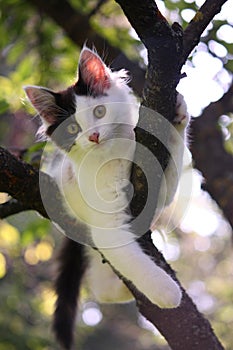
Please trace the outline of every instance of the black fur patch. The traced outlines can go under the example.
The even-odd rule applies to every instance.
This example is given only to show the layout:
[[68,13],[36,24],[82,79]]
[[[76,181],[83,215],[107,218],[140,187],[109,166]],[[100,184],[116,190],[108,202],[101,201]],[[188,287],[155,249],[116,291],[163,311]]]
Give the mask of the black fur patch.
[[74,93],[75,93],[73,86],[72,86],[64,90],[57,93],[54,93],[55,100],[57,105],[67,112],[67,113],[69,116],[75,113],[76,109],[75,97]]
[[82,278],[86,269],[88,263],[84,253],[84,246],[71,240],[66,238],[61,249],[59,257],[59,266],[58,273],[55,284],[55,288],[57,296],[56,308],[54,314],[53,329],[58,340],[63,347],[68,350],[72,348],[76,312],[77,310],[77,302]]
[[73,86],[74,90],[74,91],[77,95],[86,96],[90,96],[91,94],[91,97],[93,93],[86,83],[83,81],[82,76],[79,68],[79,78],[75,85]]
[[[55,122],[47,128],[46,134],[54,141],[59,148],[64,150],[68,152],[72,147],[79,132],[81,132],[81,127],[77,122],[74,116],[76,109],[75,94],[73,86],[72,86],[67,89],[56,93],[57,92],[48,91],[54,96],[56,105],[61,109],[61,114],[59,114],[59,108],[58,110],[58,114],[54,116]],[[68,132],[68,126],[74,123],[77,127],[77,132],[72,134]]]
[[[76,121],[75,117],[74,116],[70,116],[68,117],[60,117],[56,123],[48,127],[46,133],[54,142],[60,148],[66,151],[68,153],[74,144],[78,134],[82,131],[81,127],[80,126]],[[68,131],[69,126],[70,126],[74,124],[77,128],[77,132],[76,132],[72,134]]]
[[78,80],[73,87],[74,91],[77,95],[84,96],[91,96],[94,98],[101,96],[105,96],[108,94],[97,94],[90,86],[85,83],[82,77],[82,75],[80,69],[79,70],[79,78]]

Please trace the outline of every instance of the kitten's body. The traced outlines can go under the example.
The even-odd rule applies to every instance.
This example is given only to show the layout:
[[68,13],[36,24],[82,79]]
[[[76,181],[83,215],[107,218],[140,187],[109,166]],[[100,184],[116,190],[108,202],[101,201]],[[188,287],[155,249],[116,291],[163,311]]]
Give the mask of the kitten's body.
[[[108,69],[97,55],[85,47],[81,54],[79,66],[79,81],[64,92],[57,94],[43,88],[33,87],[26,87],[27,94],[32,103],[39,112],[43,122],[45,132],[64,153],[59,162],[49,170],[50,175],[54,177],[64,195],[64,204],[69,213],[89,226],[93,245],[97,247],[99,252],[87,246],[81,250],[85,261],[83,250],[89,263],[85,278],[97,300],[104,302],[123,302],[131,300],[132,296],[121,280],[114,274],[110,266],[102,263],[102,256],[122,275],[129,280],[152,302],[162,307],[175,307],[179,305],[182,295],[179,286],[164,270],[159,267],[144,253],[131,229],[130,222],[132,218],[128,210],[128,200],[124,190],[126,183],[130,177],[131,163],[135,152],[134,131],[138,116],[138,105],[136,100],[125,81],[125,72],[121,71],[113,73]],[[182,100],[178,102],[177,132],[170,142],[172,156],[177,164],[177,169],[168,166],[166,177],[168,184],[168,192],[165,199],[165,205],[170,204],[174,196],[178,182],[176,171],[180,174],[182,166],[183,144],[188,119]],[[68,269],[65,262],[61,260],[57,286],[58,297],[55,326],[58,337],[68,350],[70,346],[67,334],[63,337],[59,335],[60,326],[59,319],[62,315],[62,308],[67,304],[63,302],[67,295],[62,292],[62,276]],[[69,254],[69,245],[73,248],[76,243],[68,243],[64,249],[63,254],[63,260],[65,253]],[[77,232],[76,239],[78,243],[80,238]],[[84,272],[85,262],[80,270]],[[79,284],[75,288],[78,294]]]

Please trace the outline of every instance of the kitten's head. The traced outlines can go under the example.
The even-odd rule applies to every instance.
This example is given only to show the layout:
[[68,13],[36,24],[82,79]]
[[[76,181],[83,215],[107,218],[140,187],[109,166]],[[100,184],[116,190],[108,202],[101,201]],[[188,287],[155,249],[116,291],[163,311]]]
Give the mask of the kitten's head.
[[34,86],[26,86],[25,89],[27,95],[32,104],[38,112],[42,121],[42,126],[39,132],[52,139],[59,148],[69,152],[79,148],[86,149],[102,143],[107,140],[121,137],[133,139],[133,130],[136,124],[138,115],[138,108],[136,100],[127,84],[128,79],[127,74],[124,70],[113,72],[108,68],[97,54],[85,46],[80,55],[78,70],[78,79],[76,83],[65,90],[57,92],[42,87]]

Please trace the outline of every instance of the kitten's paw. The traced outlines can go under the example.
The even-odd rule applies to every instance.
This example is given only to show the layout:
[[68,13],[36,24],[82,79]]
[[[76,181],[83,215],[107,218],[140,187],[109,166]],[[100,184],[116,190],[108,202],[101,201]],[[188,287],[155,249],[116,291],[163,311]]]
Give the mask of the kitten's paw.
[[189,115],[187,111],[187,106],[185,101],[183,95],[179,94],[177,95],[176,110],[176,115],[173,121],[174,124],[178,124],[184,126],[182,127],[186,127],[188,125],[189,121]]
[[159,303],[158,301],[158,306],[162,308],[175,308],[179,306],[181,302],[182,297],[182,293],[181,290],[177,284],[173,281],[175,283],[172,285],[170,285],[167,289],[162,292],[161,293],[161,297]]
[[162,280],[158,281],[157,279],[156,284],[151,282],[150,288],[151,289],[147,291],[146,295],[150,300],[153,303],[157,305],[161,308],[175,308],[179,306],[181,302],[182,296],[182,292],[180,288],[176,282],[168,275],[165,273]]

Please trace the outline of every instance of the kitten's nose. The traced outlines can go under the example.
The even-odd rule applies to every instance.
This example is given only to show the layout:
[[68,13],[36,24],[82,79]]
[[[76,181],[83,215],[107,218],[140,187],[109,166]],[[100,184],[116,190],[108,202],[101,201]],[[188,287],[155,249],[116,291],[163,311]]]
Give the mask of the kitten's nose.
[[89,136],[89,141],[94,142],[98,144],[99,142],[99,134],[100,136],[99,132],[95,132]]

